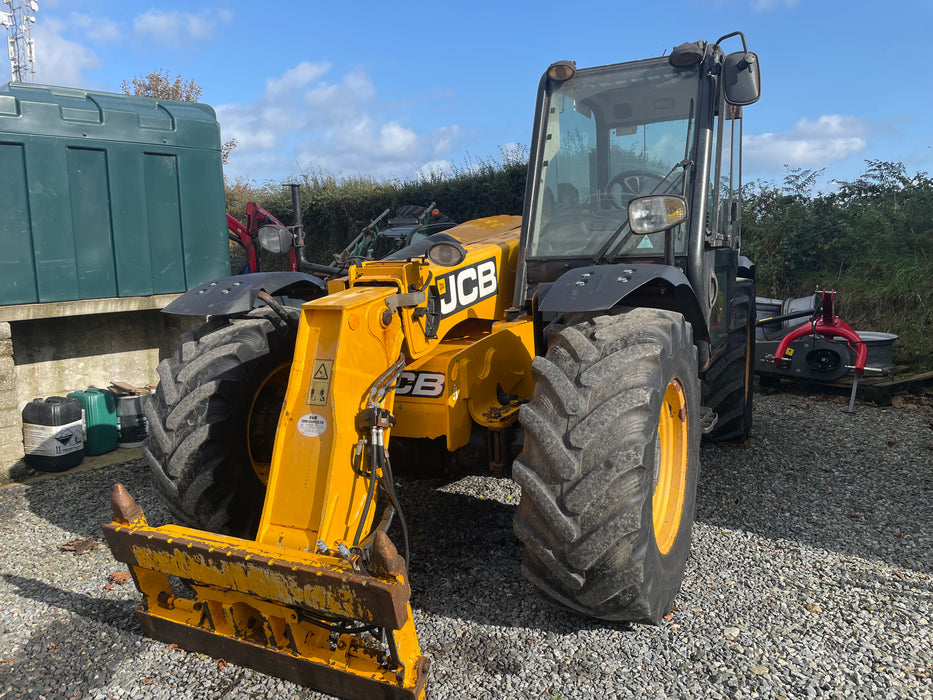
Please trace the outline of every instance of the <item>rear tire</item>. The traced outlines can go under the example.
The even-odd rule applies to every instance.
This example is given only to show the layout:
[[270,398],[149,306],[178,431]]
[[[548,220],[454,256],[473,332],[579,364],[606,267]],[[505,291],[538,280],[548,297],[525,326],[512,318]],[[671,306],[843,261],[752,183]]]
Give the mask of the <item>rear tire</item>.
[[533,359],[534,395],[519,413],[525,434],[524,450],[513,464],[513,478],[522,486],[522,497],[514,522],[515,533],[524,544],[523,572],[546,598],[562,606],[600,619],[659,623],[679,590],[689,552],[699,465],[699,381],[691,328],[680,314],[663,310],[636,308],[554,329],[548,335],[548,355]]
[[[143,405],[151,430],[143,450],[156,486],[168,508],[182,524],[217,533],[246,537],[254,536],[261,513],[273,441],[295,345],[296,331],[268,308],[260,308],[240,317],[214,318],[198,330],[182,335],[182,345],[174,356],[158,364],[159,386]],[[289,310],[297,319],[298,310]]]
[[729,312],[739,319],[741,326],[730,332],[725,353],[716,359],[705,373],[702,380],[703,404],[718,414],[718,420],[713,430],[704,437],[712,441],[742,443],[747,442],[752,426],[753,414],[754,362],[756,308],[755,303],[755,282],[750,279],[739,279],[736,284],[735,296]]

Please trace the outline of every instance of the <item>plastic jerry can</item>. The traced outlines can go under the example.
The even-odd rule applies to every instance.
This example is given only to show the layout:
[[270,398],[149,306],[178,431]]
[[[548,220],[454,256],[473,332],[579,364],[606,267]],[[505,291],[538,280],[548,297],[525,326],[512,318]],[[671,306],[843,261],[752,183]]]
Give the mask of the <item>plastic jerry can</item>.
[[76,399],[54,396],[47,399],[35,399],[24,407],[22,413],[23,435],[26,464],[35,469],[48,472],[60,472],[77,466],[84,459],[84,435],[81,405]]
[[127,448],[141,446],[148,435],[148,421],[142,410],[142,397],[138,395],[130,395],[126,396],[117,396],[117,409],[118,447]]
[[87,456],[99,455],[116,449],[118,438],[116,404],[115,398],[110,391],[92,387],[86,390],[68,393],[68,397],[78,400],[83,410],[85,433],[85,442],[84,449]]

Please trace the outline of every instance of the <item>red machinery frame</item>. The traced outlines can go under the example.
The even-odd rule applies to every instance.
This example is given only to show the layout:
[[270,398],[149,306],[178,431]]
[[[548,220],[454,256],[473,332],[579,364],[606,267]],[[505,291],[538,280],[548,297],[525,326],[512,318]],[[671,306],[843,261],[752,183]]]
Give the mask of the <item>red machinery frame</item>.
[[864,373],[867,356],[867,346],[860,336],[834,313],[834,304],[835,290],[823,290],[821,294],[821,310],[819,314],[814,316],[810,321],[793,330],[784,337],[779,344],[774,354],[774,362],[779,368],[785,359],[789,360],[790,356],[785,357],[788,349],[793,342],[801,337],[809,335],[819,335],[829,339],[836,337],[842,337],[850,342],[856,352],[856,360],[853,370],[857,376]]
[[[245,225],[228,213],[227,218],[228,234],[230,238],[241,245],[245,250],[247,262],[247,272],[260,272],[260,266],[258,250],[258,230],[263,226],[273,224],[285,227],[279,220],[254,202],[247,202],[247,221]],[[291,246],[286,254],[288,271],[297,271],[298,269],[295,247]]]

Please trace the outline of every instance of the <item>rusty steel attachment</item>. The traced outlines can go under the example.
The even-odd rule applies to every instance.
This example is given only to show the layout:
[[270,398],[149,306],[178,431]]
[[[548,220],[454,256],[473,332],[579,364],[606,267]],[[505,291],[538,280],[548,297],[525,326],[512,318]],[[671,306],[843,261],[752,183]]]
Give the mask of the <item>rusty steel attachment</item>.
[[[410,589],[405,576],[405,563],[384,531],[375,530],[368,573],[355,569],[353,563],[333,556],[300,552],[169,526],[150,528],[142,509],[121,484],[115,484],[112,495],[113,522],[104,526],[104,533],[115,558],[128,564],[135,583],[145,598],[137,615],[143,631],[153,638],[259,670],[345,698],[364,700],[375,697],[406,699],[422,697],[430,661],[418,651],[409,602]],[[194,592],[190,597],[181,588]]]

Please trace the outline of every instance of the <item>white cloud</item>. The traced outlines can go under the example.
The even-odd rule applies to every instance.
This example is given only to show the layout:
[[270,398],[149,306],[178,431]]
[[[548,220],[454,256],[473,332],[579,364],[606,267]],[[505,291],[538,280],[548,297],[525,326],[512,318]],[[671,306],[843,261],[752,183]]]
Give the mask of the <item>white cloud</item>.
[[333,75],[331,64],[303,62],[279,75],[268,78],[263,92],[253,103],[220,105],[216,108],[224,139],[235,137],[239,143],[226,170],[228,177],[247,177],[260,180],[281,177],[303,170],[323,169],[334,174],[353,175],[361,174],[381,178],[402,178],[418,176],[420,163],[428,162],[426,173],[436,168],[450,168],[443,156],[450,154],[453,142],[462,135],[458,125],[444,126],[422,134],[404,119],[390,113],[386,104],[379,100],[376,88],[368,74],[360,68],[341,75]]
[[789,131],[744,136],[743,149],[746,168],[749,172],[781,172],[786,164],[792,167],[825,167],[834,162],[865,149],[868,144],[868,137],[874,129],[873,123],[857,117],[845,115],[823,115],[814,121],[806,118],[800,119]]
[[237,147],[234,153],[238,156],[251,152],[276,149],[278,146],[276,130],[265,124],[261,114],[257,114],[251,105],[227,104],[215,107],[218,120],[222,126],[222,136],[224,140],[234,137],[237,141]]
[[419,179],[425,180],[429,180],[436,177],[439,178],[449,175],[453,169],[453,164],[447,160],[434,160],[423,164],[417,170],[416,174]]
[[205,10],[198,13],[188,13],[175,10],[169,11],[151,9],[133,19],[134,34],[138,37],[164,45],[178,46],[188,41],[202,41],[213,38],[216,30],[222,25],[232,21],[232,14],[228,11],[222,10],[213,12]]
[[100,62],[95,53],[85,46],[68,40],[61,35],[61,24],[53,21],[36,24],[32,32],[36,47],[36,82],[41,83],[69,87],[87,87],[87,82],[83,71],[100,68]]
[[439,154],[448,153],[453,149],[454,143],[463,136],[462,129],[458,124],[445,126],[435,129],[431,134],[433,152]]
[[303,102],[306,107],[327,112],[344,112],[357,110],[364,104],[376,96],[376,90],[367,74],[360,69],[356,69],[347,74],[338,84],[323,83],[307,91],[303,97]]
[[331,69],[331,64],[325,62],[319,63],[302,62],[297,66],[286,71],[279,78],[268,78],[266,82],[265,99],[274,99],[304,88],[311,82],[327,73]]

